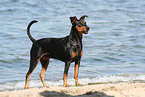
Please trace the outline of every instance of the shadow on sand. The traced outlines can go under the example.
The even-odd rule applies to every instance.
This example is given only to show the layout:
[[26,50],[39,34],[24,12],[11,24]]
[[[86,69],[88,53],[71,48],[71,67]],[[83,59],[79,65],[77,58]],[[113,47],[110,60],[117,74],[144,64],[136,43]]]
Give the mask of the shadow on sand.
[[84,94],[80,95],[74,96],[67,94],[63,93],[63,92],[49,91],[43,91],[45,92],[41,92],[40,95],[43,97],[113,97],[115,96],[111,96],[104,94],[106,93],[100,92],[96,92],[98,91],[94,92],[88,92]]

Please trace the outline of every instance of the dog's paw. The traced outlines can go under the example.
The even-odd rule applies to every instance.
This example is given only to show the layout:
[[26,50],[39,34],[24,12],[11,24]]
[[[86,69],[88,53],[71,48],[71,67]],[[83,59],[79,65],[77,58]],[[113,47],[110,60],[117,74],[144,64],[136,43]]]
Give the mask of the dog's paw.
[[78,82],[77,81],[76,86],[83,86]]
[[31,89],[29,87],[25,87],[25,89]]
[[63,86],[65,87],[69,87],[69,85],[67,84],[65,85]]
[[50,87],[46,85],[42,87],[48,88]]

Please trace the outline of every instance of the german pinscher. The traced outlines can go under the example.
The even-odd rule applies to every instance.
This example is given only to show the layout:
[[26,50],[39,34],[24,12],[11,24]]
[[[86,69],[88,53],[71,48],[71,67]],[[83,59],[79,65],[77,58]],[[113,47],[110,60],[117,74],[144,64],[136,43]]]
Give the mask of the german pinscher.
[[69,69],[71,63],[74,62],[75,62],[75,70],[74,77],[76,85],[76,86],[80,86],[81,85],[78,81],[78,73],[81,57],[83,53],[82,48],[83,48],[82,43],[82,34],[87,34],[90,28],[86,25],[85,18],[86,17],[88,17],[86,14],[79,19],[78,20],[76,16],[70,18],[72,25],[72,26],[71,30],[70,35],[67,36],[62,38],[45,38],[37,40],[36,40],[31,36],[30,32],[30,28],[32,24],[37,22],[39,21],[34,20],[30,22],[27,28],[27,35],[28,35],[30,39],[33,43],[30,53],[30,66],[28,71],[26,75],[26,78],[25,89],[29,89],[28,84],[30,76],[40,60],[42,66],[42,70],[40,76],[42,82],[44,87],[48,87],[47,86],[44,79],[45,73],[47,69],[49,62],[49,58],[52,58],[60,60],[64,62],[65,62],[64,75],[63,74],[64,87],[68,87],[67,80],[68,69]]

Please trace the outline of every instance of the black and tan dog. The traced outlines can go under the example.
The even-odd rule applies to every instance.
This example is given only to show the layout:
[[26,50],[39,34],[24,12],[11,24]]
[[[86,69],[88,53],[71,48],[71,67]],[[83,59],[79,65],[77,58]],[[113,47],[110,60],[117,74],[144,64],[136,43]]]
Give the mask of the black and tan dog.
[[75,73],[74,75],[76,86],[80,86],[81,85],[78,81],[78,73],[81,57],[83,53],[82,48],[83,48],[82,43],[82,34],[87,34],[90,28],[86,25],[85,18],[85,17],[89,17],[85,15],[78,20],[76,16],[70,18],[72,25],[71,31],[69,36],[68,36],[61,38],[45,38],[37,40],[34,39],[30,34],[30,28],[32,24],[37,22],[39,22],[35,20],[30,22],[30,23],[27,28],[27,33],[30,39],[33,43],[30,54],[30,66],[28,71],[26,75],[26,79],[25,88],[26,89],[30,88],[28,86],[29,79],[31,74],[37,65],[39,61],[41,62],[42,66],[42,70],[40,76],[42,82],[44,87],[48,87],[47,86],[45,83],[44,77],[49,63],[49,58],[52,58],[60,60],[64,62],[65,62],[64,74],[63,78],[64,82],[64,87],[68,87],[67,80],[68,69],[69,69],[71,63],[74,62],[75,62]]

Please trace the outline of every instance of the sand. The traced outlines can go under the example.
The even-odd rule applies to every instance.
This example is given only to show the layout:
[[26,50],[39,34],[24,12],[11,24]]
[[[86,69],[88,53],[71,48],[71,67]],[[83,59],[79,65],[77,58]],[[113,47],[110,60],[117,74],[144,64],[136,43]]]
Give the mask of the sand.
[[56,86],[52,86],[48,88],[33,88],[25,90],[21,90],[7,91],[0,92],[0,97],[145,97],[145,83],[123,83],[111,84],[107,83],[109,84],[101,84],[87,85],[78,87],[74,86],[68,87]]

